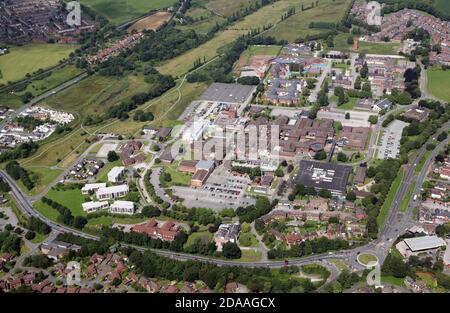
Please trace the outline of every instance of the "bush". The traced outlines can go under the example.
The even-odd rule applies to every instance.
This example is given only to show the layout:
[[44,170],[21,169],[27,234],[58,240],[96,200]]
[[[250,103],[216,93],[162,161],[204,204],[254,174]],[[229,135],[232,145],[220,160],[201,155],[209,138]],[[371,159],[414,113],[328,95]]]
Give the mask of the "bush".
[[36,234],[34,231],[29,231],[25,234],[25,238],[28,240],[31,240],[35,238]]

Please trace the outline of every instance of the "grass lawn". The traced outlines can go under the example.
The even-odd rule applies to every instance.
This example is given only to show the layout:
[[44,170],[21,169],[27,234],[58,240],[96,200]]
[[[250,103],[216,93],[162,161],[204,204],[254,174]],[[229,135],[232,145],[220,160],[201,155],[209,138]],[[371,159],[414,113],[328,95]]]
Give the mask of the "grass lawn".
[[394,180],[392,184],[388,194],[384,202],[379,215],[377,218],[377,223],[380,229],[384,224],[386,218],[392,205],[392,203],[399,188],[402,181],[403,181],[405,174],[403,170],[404,169],[400,169],[400,172]]
[[258,243],[257,239],[254,234],[253,234],[249,232],[247,233],[242,233],[239,238],[239,244],[244,247],[258,247]]
[[429,68],[427,71],[428,81],[427,88],[430,93],[434,96],[445,101],[450,102],[450,88],[447,87],[450,86],[450,71],[448,70],[445,71],[438,68]]
[[12,94],[11,94],[8,92],[2,92],[4,93],[0,93],[0,103],[3,105],[13,109],[16,109],[22,106],[24,104],[23,103],[19,96]]
[[163,165],[163,171],[170,174],[172,179],[170,182],[162,181],[161,179],[161,183],[164,188],[167,188],[175,185],[184,186],[190,186],[192,176],[193,175],[188,173],[184,173],[177,171],[177,168],[179,164],[179,160],[169,165]]
[[40,200],[33,204],[33,207],[40,213],[51,220],[56,221],[58,216],[59,216],[59,212],[51,207],[45,204]]
[[334,47],[329,50],[338,50],[363,53],[374,54],[393,55],[397,55],[397,50],[401,47],[401,43],[392,43],[394,42],[382,43],[367,42],[359,41],[359,50],[354,50],[352,45],[347,44],[348,34],[343,34],[343,33],[336,36],[334,42]]
[[53,72],[51,75],[42,79],[32,81],[27,87],[26,89],[16,94],[23,94],[26,92],[31,92],[35,96],[42,94],[49,90],[50,90],[59,85],[79,75],[84,71],[71,65],[70,66],[66,66]]
[[35,244],[38,244],[44,241],[48,236],[46,235],[41,234],[37,233],[36,234],[35,238],[34,238],[30,241]]
[[[288,6],[296,8],[296,14],[293,15],[287,18],[264,34],[268,36],[273,36],[279,40],[286,40],[293,43],[296,39],[304,38],[308,35],[312,35],[326,32],[328,30],[313,28],[309,28],[310,21],[319,22],[330,22],[332,23],[339,22],[342,18],[351,1],[347,0],[320,0],[317,7],[303,11],[301,9],[302,4],[306,7],[311,6],[311,1],[305,0],[290,2]],[[283,13],[279,12],[277,16]]]
[[116,0],[112,1],[108,0],[81,0],[80,2],[103,15],[116,25],[118,25],[137,18],[151,11],[169,7],[178,2],[177,0],[150,0],[145,1],[141,0]]
[[235,260],[235,261],[242,262],[255,262],[260,260],[262,256],[261,252],[252,250],[241,250],[241,252],[242,254],[240,259]]
[[348,102],[342,104],[337,106],[338,109],[347,110],[352,110],[356,105],[360,99],[358,98],[356,98],[350,97]]
[[425,272],[416,272],[417,276],[425,283],[428,288],[432,289],[437,287],[437,282],[435,277],[433,273]]
[[416,185],[415,181],[408,189],[406,194],[404,198],[402,200],[400,207],[400,211],[402,212],[406,212],[407,208],[408,208],[408,204],[410,200],[413,195]]
[[415,173],[420,173],[426,161],[429,157],[431,155],[432,151],[426,150],[423,157],[422,158],[418,163],[415,169]]
[[400,286],[404,286],[404,278],[398,278],[393,276],[383,275],[381,277],[381,283],[388,283],[392,285]]
[[31,195],[36,195],[40,193],[63,172],[61,170],[45,168],[46,167],[26,167],[26,169],[31,171],[37,178],[34,189],[29,190],[23,185],[21,181],[18,181],[18,185],[22,188],[20,189]]
[[19,47],[12,47],[9,53],[0,57],[0,70],[2,74],[2,78],[0,78],[0,84],[5,84],[10,81],[12,82],[24,79],[27,73],[31,74],[40,69],[45,69],[58,64],[59,61],[68,57],[70,53],[76,49],[76,45],[48,44],[31,44]]
[[146,218],[130,217],[122,217],[104,216],[100,216],[102,217],[94,218],[89,218],[87,226],[91,227],[106,226],[110,226],[116,223],[121,224],[135,224],[143,222],[148,219]]
[[358,256],[358,261],[363,264],[366,265],[370,264],[368,263],[371,262],[377,262],[378,260],[376,256],[372,254],[367,253],[363,253]]
[[187,242],[185,243],[185,247],[189,247],[190,246],[199,238],[200,238],[205,242],[209,242],[212,240],[213,236],[213,234],[208,231],[203,231],[201,232],[195,232],[190,235],[189,236]]
[[82,209],[81,205],[85,200],[85,196],[81,194],[81,189],[63,190],[52,190],[47,193],[46,197],[55,201],[69,208],[74,216],[86,216],[87,214]]

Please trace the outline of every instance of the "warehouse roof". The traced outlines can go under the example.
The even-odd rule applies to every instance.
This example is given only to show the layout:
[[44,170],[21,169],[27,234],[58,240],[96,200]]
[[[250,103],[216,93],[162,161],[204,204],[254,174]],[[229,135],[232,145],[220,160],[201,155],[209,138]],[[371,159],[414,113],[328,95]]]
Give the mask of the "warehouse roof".
[[425,236],[421,237],[418,237],[405,239],[404,241],[412,252],[417,251],[433,249],[446,245],[445,241],[443,239],[436,236]]

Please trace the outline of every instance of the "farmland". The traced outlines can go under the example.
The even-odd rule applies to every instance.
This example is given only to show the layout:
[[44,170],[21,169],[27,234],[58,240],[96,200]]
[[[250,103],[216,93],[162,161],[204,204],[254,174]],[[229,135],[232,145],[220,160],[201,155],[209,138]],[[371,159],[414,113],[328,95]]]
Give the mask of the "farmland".
[[68,57],[70,53],[76,49],[76,46],[72,45],[50,44],[29,44],[29,45],[18,47],[12,47],[9,53],[0,57],[0,70],[2,73],[2,78],[0,78],[0,84],[5,84],[9,82],[14,82],[23,79],[27,74],[31,74],[40,69],[45,69],[58,64],[62,60]]
[[169,7],[177,3],[177,0],[153,0],[149,1],[135,0],[117,0],[113,1],[107,0],[81,0],[80,2],[85,5],[104,16],[113,23],[118,25],[137,18],[146,14],[153,10],[157,10]]
[[170,13],[166,12],[158,12],[154,14],[153,14],[138,21],[128,28],[129,33],[130,32],[136,30],[136,31],[151,30],[156,30],[160,28],[165,23],[169,21],[172,15]]
[[301,5],[309,6],[311,2],[309,1],[296,1],[294,6],[296,9],[296,13],[278,24],[265,34],[267,35],[277,37],[275,38],[285,40],[292,42],[299,38],[304,38],[308,35],[312,35],[325,32],[327,30],[309,28],[310,21],[319,22],[324,22],[335,23],[340,21],[344,15],[346,9],[351,2],[348,0],[326,0],[324,1],[320,1],[318,6],[301,12]]
[[450,90],[448,87],[450,84],[450,70],[442,70],[438,68],[431,68],[427,70],[428,82],[427,88],[430,93],[434,96],[440,99],[445,101],[450,102]]

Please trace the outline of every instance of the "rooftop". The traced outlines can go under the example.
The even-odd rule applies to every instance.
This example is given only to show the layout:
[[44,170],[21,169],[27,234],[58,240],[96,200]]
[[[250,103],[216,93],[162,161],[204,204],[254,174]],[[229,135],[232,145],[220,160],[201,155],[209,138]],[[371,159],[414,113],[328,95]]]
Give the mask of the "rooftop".
[[411,251],[419,251],[423,250],[434,249],[446,245],[445,241],[443,239],[436,236],[425,236],[421,237],[418,237],[405,239],[404,241]]
[[219,102],[234,103],[245,103],[252,95],[256,86],[251,86],[236,84],[213,83],[203,94],[200,98],[202,100]]

